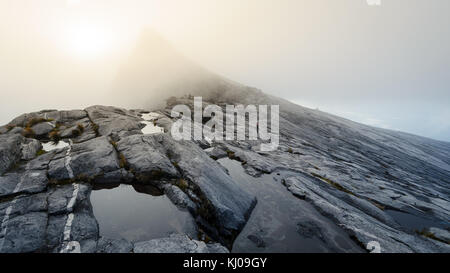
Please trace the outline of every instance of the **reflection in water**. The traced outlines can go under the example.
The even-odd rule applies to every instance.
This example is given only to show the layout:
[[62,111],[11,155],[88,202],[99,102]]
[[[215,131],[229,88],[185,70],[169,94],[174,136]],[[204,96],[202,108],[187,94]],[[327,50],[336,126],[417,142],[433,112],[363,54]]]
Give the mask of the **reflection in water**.
[[232,252],[279,252],[292,252],[296,253],[303,252],[361,252],[361,248],[354,243],[345,232],[328,219],[323,216],[310,204],[293,196],[281,182],[282,177],[288,173],[265,175],[255,178],[245,173],[240,162],[224,158],[217,161],[229,171],[230,176],[244,188],[256,195],[258,202],[250,217],[248,222],[234,243]]
[[193,237],[197,235],[195,223],[191,215],[186,211],[181,211],[164,195],[157,189],[150,186],[111,185],[101,188],[94,188],[91,194],[91,201],[93,208],[94,214],[99,224],[100,232],[101,236],[118,239],[123,238],[132,242],[143,241],[152,239],[165,237],[172,233],[184,233]]
[[412,214],[394,210],[385,210],[385,212],[391,216],[397,223],[406,229],[413,232],[416,231],[420,231],[427,228],[433,227],[448,228],[450,227],[450,223],[445,221],[440,222],[422,217],[417,216]]
[[144,114],[142,115],[142,119],[144,119],[145,120],[141,123],[145,124],[145,127],[141,130],[143,134],[149,134],[164,133],[164,128],[160,127],[155,125],[154,122],[160,115],[158,113],[150,112],[152,113]]

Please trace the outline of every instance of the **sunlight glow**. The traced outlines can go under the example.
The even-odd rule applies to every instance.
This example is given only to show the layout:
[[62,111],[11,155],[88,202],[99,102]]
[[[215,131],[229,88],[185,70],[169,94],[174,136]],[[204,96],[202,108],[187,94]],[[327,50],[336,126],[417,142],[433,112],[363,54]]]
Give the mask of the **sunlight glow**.
[[90,58],[99,57],[104,54],[112,48],[113,40],[113,36],[111,32],[106,29],[97,26],[85,24],[76,24],[67,28],[66,34],[67,36],[67,45],[70,52],[78,57],[86,58]]

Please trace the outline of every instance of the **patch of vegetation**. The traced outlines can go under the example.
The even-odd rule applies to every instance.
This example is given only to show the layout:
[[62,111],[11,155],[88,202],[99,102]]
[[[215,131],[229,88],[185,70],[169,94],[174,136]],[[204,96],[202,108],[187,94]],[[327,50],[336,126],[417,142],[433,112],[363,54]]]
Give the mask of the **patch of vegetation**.
[[58,129],[55,128],[55,129],[50,132],[49,135],[50,140],[56,145],[57,144],[58,144],[61,139],[61,137],[59,133]]
[[355,194],[338,183],[328,178],[322,176],[316,173],[312,172],[311,174],[315,177],[321,179],[321,180],[326,182],[335,188],[343,192],[356,196]]
[[369,199],[371,203],[377,207],[381,210],[385,210],[386,208],[387,207],[378,202],[372,199]]
[[81,124],[77,124],[76,128],[72,130],[72,136],[76,137],[81,136],[84,131],[84,126]]
[[93,176],[89,176],[86,174],[80,174],[73,178],[69,179],[58,180],[56,179],[50,179],[49,181],[50,185],[64,185],[76,183],[80,184],[83,183],[91,183],[91,184],[98,178],[104,176],[104,173],[102,172]]
[[33,138],[35,137],[35,133],[30,127],[26,127],[26,129],[25,127],[22,133],[23,136],[27,138]]
[[45,150],[42,149],[40,150],[36,153],[36,156],[40,156],[47,153]]
[[446,241],[436,237],[434,233],[431,232],[427,229],[425,228],[420,231],[416,230],[416,233],[420,235],[434,240],[439,241],[446,244],[450,244],[450,241]]
[[176,186],[177,186],[184,192],[188,189],[189,185],[187,181],[185,179],[181,178],[176,181]]
[[235,159],[235,152],[231,151],[232,150],[228,150],[226,151],[228,158],[233,159]]
[[198,231],[198,235],[197,235],[199,239],[207,244],[211,242],[212,240],[212,238],[207,235],[202,229],[199,229]]
[[117,150],[118,145],[116,141],[112,140],[110,140],[111,145]]
[[76,129],[73,129],[72,132],[71,131],[73,137],[77,137],[81,135],[82,134],[80,130]]
[[180,168],[178,162],[172,162],[172,164],[175,168],[179,169]]
[[82,134],[84,132],[85,128],[83,124],[79,123],[77,124],[77,128]]
[[96,123],[92,122],[92,128],[95,133],[97,137],[100,136],[99,129],[99,127]]
[[293,153],[293,149],[292,148],[288,148],[287,152],[291,153],[292,154]]
[[8,132],[15,128],[17,126],[13,124],[9,124],[5,126],[7,127],[6,128]]

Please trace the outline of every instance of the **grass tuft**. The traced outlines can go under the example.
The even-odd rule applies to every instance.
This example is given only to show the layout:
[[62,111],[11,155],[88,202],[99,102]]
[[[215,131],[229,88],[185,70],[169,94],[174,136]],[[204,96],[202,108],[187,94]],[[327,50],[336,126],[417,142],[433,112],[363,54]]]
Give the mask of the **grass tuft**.
[[26,127],[31,127],[37,124],[44,122],[49,122],[54,120],[50,119],[47,119],[40,117],[36,117],[38,118],[32,118],[26,123]]
[[345,192],[352,195],[356,196],[355,194],[338,183],[328,178],[322,176],[318,174],[313,172],[314,173],[311,173],[313,176],[318,178],[326,182],[335,188],[343,192]]
[[49,133],[49,137],[51,141],[55,144],[58,144],[61,139],[61,137],[58,130],[56,129],[55,129]]
[[24,137],[29,138],[33,138],[35,137],[35,133],[30,127],[26,127],[23,131],[22,134]]
[[7,127],[6,128],[8,132],[15,128],[17,126],[14,124],[9,124],[5,126]]
[[187,190],[189,186],[188,182],[184,179],[181,178],[177,180],[176,184],[182,191],[186,191]]
[[442,242],[446,244],[450,244],[450,241],[446,241],[436,237],[434,233],[431,232],[427,229],[425,228],[420,231],[416,230],[416,233],[422,236],[438,241]]

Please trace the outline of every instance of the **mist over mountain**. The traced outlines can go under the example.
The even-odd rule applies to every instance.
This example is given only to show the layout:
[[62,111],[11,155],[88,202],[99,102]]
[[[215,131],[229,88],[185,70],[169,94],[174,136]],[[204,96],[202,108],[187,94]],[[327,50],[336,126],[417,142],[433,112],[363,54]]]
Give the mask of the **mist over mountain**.
[[[124,107],[146,108],[151,107],[160,107],[164,106],[167,99],[172,96],[178,97],[184,95],[190,94],[205,97],[206,99],[240,95],[245,97],[247,92],[254,89],[235,82],[210,71],[179,53],[162,36],[152,29],[147,28],[140,35],[137,41],[136,47],[132,50],[130,55],[123,60],[113,86],[114,86],[112,95],[119,98],[120,105]],[[124,97],[123,94],[129,94]]]

